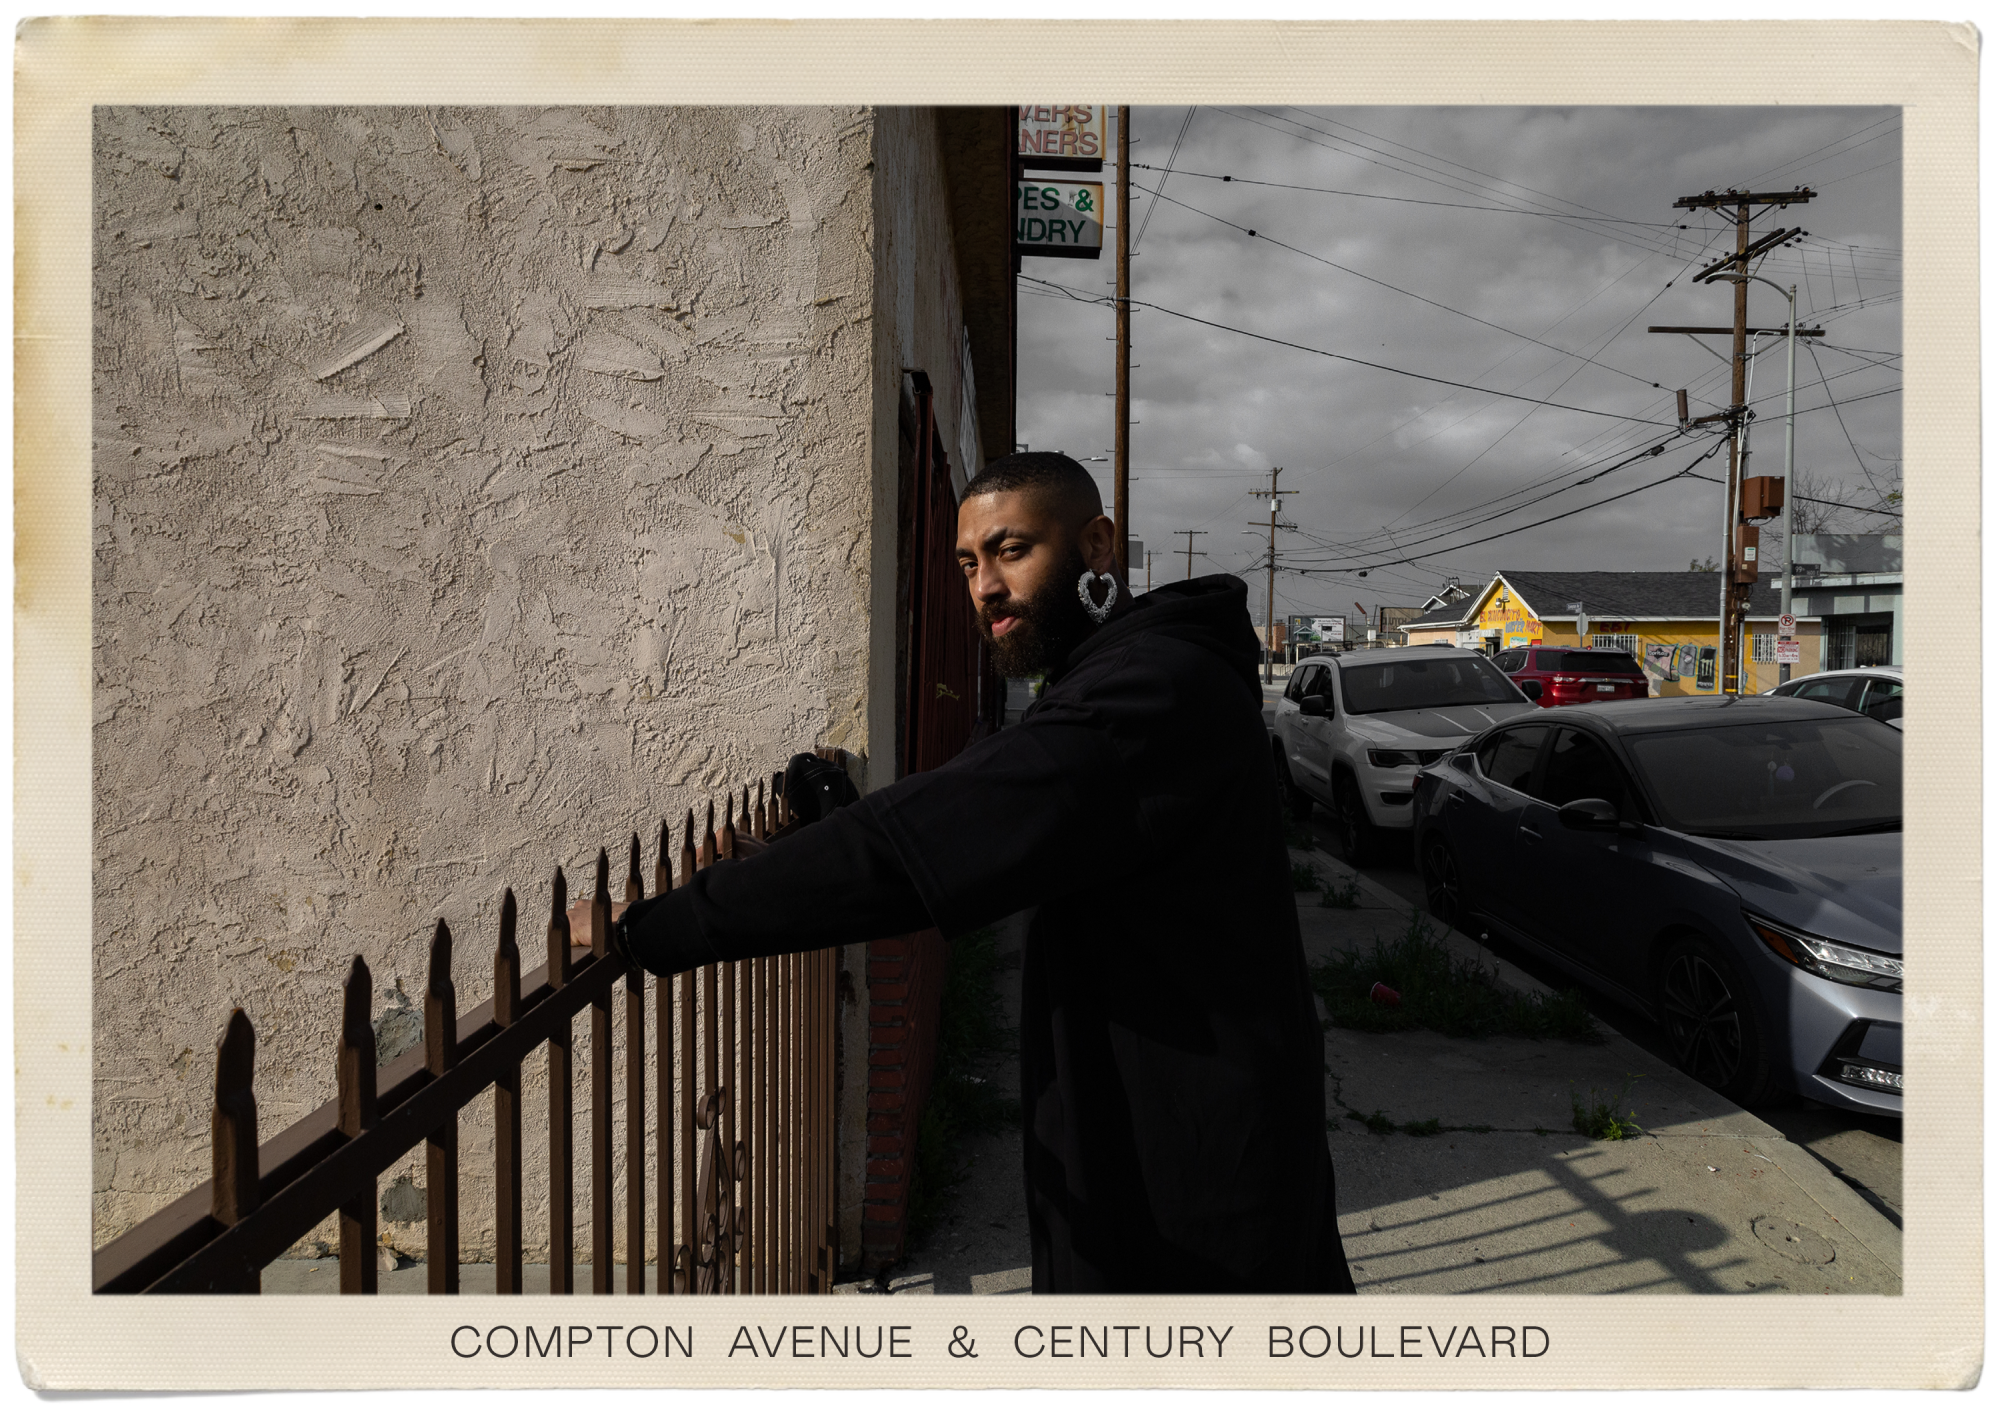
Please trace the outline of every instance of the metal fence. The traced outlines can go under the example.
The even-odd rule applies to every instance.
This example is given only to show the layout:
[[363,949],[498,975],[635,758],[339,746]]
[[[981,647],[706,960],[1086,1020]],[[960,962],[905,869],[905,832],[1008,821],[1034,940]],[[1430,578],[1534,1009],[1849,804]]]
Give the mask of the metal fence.
[[[513,890],[502,901],[491,998],[461,1015],[451,979],[452,933],[440,918],[431,945],[422,1042],[377,1069],[369,968],[356,955],[346,981],[334,1100],[260,1144],[253,1081],[255,1033],[244,1011],[233,1010],[216,1047],[211,1178],[93,1254],[93,1292],[259,1292],[261,1270],[337,1210],[341,1293],[377,1291],[377,1193],[379,1176],[420,1143],[426,1148],[428,1291],[459,1291],[459,1113],[490,1087],[494,1092],[496,1291],[522,1292],[522,1063],[537,1047],[548,1047],[550,1292],[575,1291],[574,1020],[588,1009],[590,1152],[584,1160],[590,1199],[592,1291],[614,1291],[613,1037],[615,998],[623,993],[626,1291],[646,1291],[646,975],[625,970],[606,948],[613,911],[608,853],[599,851],[593,897],[571,907],[560,868],[551,883],[546,966],[522,975]],[[693,969],[655,983],[653,1210],[657,1240],[657,1292],[828,1292],[835,1272],[835,1105],[837,950],[823,949]],[[781,773],[766,804],[763,784],[725,802],[719,830],[712,800],[700,841],[690,809],[678,854],[681,884],[717,860],[753,854],[786,825]],[[671,888],[669,823],[661,821],[654,890]],[[632,835],[624,899],[643,897],[640,837]]]

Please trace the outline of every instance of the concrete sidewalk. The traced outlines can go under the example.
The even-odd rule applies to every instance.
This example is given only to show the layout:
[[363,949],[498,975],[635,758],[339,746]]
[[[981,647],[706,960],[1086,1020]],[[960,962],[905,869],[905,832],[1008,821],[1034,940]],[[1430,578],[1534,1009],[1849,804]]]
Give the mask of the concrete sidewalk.
[[[1332,1029],[1327,1032],[1330,1138],[1337,1173],[1343,1237],[1358,1287],[1393,1291],[1452,1292],[1517,1288],[1570,1292],[1900,1292],[1901,1234],[1893,1224],[1814,1158],[1770,1127],[1600,1024],[1602,1045],[1498,1037],[1474,1041],[1417,1032],[1374,1034]],[[1323,852],[1294,852],[1332,882],[1354,881],[1362,908],[1329,910],[1300,895],[1301,920],[1309,962],[1403,932],[1411,906]],[[1644,1134],[1621,1142],[1588,1141],[1572,1129],[1572,1096],[1608,1100],[1621,1094]],[[1507,985],[1531,994],[1549,990],[1455,932],[1447,945],[1491,965]],[[1376,1133],[1350,1116],[1378,1114],[1377,1125],[1439,1122],[1437,1134]]]

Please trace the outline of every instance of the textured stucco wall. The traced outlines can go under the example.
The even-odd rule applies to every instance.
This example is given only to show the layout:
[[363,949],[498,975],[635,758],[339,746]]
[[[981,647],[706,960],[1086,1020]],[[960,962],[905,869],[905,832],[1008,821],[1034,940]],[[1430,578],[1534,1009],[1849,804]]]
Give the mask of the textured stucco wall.
[[[925,114],[893,114],[891,152],[867,109],[122,109],[99,110],[95,148],[95,485],[94,1226],[99,1243],[206,1175],[213,1042],[230,1005],[245,1006],[259,1028],[257,1091],[267,1136],[331,1096],[340,984],[354,952],[370,962],[384,1034],[414,1040],[430,920],[452,922],[462,1003],[486,997],[500,888],[518,891],[527,966],[538,964],[549,871],[560,862],[581,890],[595,851],[819,743],[889,761],[893,605],[894,369],[958,336],[938,249],[934,126]],[[537,1205],[544,1119],[539,1053],[528,1077],[529,1247],[547,1232]],[[468,1165],[463,1221],[469,1254],[491,1243],[490,1186]],[[490,1154],[490,1102],[463,1122],[465,1153]],[[422,1223],[384,1226],[402,1247],[421,1249]]]

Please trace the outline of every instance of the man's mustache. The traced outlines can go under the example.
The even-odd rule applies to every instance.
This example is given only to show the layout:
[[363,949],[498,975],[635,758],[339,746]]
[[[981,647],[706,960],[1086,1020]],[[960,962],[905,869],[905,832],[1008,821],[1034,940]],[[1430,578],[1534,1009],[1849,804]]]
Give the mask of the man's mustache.
[[1011,599],[1000,604],[981,606],[978,612],[978,620],[981,628],[991,639],[994,621],[1011,617],[1021,623],[1030,622],[1032,615],[1029,606],[1020,601]]

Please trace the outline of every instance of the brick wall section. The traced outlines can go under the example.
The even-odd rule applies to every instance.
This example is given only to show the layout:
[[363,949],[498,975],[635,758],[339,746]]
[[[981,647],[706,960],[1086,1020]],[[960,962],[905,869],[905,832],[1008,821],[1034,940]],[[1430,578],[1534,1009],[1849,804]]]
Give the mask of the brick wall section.
[[910,1186],[914,1172],[918,1127],[932,1079],[944,976],[950,947],[934,928],[919,933],[876,941],[868,945],[869,1049],[866,1181],[862,1234],[865,1267],[877,1272],[900,1260],[905,1248]]

